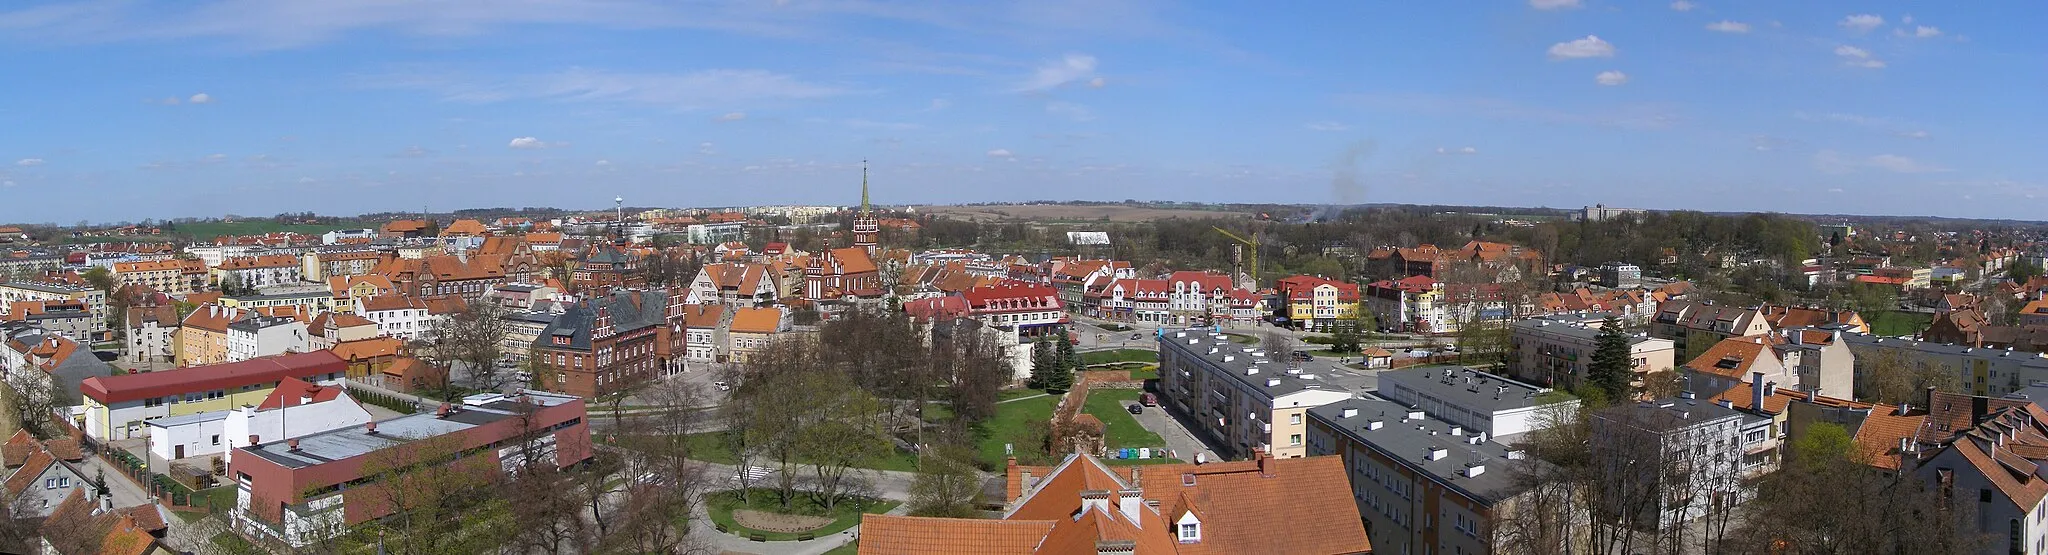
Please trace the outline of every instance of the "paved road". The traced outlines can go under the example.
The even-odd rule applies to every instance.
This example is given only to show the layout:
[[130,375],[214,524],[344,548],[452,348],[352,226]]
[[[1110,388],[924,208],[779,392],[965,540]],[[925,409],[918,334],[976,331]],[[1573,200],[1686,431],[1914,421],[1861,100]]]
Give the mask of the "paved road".
[[1207,445],[1201,438],[1190,432],[1186,426],[1163,406],[1145,408],[1143,413],[1132,416],[1146,429],[1157,434],[1165,441],[1172,456],[1187,462],[1195,462],[1197,453],[1207,454],[1205,460],[1212,461],[1221,460],[1214,449]]

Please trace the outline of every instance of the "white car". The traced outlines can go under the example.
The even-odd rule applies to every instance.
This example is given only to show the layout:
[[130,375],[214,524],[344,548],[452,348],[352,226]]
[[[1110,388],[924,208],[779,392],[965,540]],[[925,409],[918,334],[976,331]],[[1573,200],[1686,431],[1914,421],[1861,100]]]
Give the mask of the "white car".
[[1407,352],[1407,356],[1414,358],[1427,358],[1433,354],[1427,350],[1417,349],[1415,350],[1411,350]]

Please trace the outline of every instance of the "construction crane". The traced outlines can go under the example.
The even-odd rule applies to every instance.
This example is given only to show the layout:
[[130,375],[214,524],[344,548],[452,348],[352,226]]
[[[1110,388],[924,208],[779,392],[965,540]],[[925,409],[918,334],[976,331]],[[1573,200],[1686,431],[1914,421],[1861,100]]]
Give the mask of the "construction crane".
[[1260,283],[1258,277],[1259,270],[1258,257],[1260,233],[1253,231],[1251,239],[1246,239],[1225,229],[1212,226],[1217,232],[1243,245],[1234,246],[1235,257],[1238,267],[1233,278],[1244,273],[1242,265],[1245,261],[1243,246],[1248,246],[1252,249],[1249,260],[1251,267],[1250,275],[1253,283],[1251,289],[1256,289]]

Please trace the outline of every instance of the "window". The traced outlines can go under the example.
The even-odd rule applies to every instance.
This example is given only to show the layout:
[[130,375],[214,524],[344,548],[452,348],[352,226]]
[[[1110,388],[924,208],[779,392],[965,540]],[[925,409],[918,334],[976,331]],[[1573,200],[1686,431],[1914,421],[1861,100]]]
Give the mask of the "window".
[[59,477],[57,480],[57,484],[59,488],[69,488],[71,485],[69,477]]
[[1302,444],[1302,434],[1291,434],[1290,437],[1290,445],[1298,446]]
[[1179,540],[1182,542],[1194,542],[1199,541],[1200,536],[1199,529],[1199,523],[1182,523],[1179,527]]
[[221,445],[220,435],[216,434],[211,436],[211,445]]
[[1992,501],[1992,494],[1990,489],[1980,489],[1980,493],[1979,497],[1981,503],[1988,503]]
[[1302,415],[1299,413],[1290,414],[1289,421],[1290,419],[1290,424],[1295,424],[1297,425],[1302,423]]
[[45,489],[56,489],[56,478],[50,478],[45,480]]

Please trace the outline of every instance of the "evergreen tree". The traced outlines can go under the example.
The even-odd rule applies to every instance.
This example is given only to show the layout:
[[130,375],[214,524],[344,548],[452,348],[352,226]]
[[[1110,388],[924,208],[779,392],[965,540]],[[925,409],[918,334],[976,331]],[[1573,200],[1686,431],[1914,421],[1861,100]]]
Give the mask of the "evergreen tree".
[[1606,392],[1608,400],[1625,400],[1631,398],[1630,384],[1632,371],[1631,354],[1629,337],[1616,317],[1609,316],[1603,322],[1600,332],[1596,337],[1595,351],[1587,368],[1587,380],[1589,384]]
[[1032,357],[1032,369],[1027,382],[1027,387],[1035,389],[1046,389],[1050,376],[1056,372],[1052,348],[1046,336],[1040,336],[1034,342]]
[[1074,349],[1072,341],[1066,338],[1065,332],[1055,333],[1055,345],[1052,369],[1044,388],[1049,391],[1056,391],[1063,392],[1071,389],[1075,381],[1074,373],[1080,366],[1080,356]]

